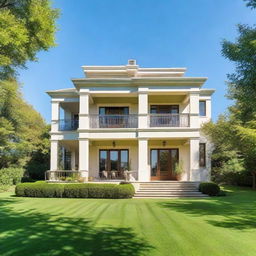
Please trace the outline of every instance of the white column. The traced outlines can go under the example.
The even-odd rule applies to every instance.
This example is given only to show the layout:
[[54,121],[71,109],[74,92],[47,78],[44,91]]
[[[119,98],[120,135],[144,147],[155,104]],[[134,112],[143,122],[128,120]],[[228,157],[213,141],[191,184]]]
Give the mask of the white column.
[[190,175],[189,180],[192,181],[198,181],[200,180],[199,165],[199,138],[194,138],[196,139],[190,139]]
[[82,92],[80,89],[80,94],[79,111],[79,129],[88,129],[89,127],[89,91],[84,89]]
[[138,140],[138,180],[141,181],[150,181],[150,171],[148,161],[148,140],[143,138]]
[[89,140],[87,139],[79,139],[79,171],[81,172],[81,176],[88,180],[89,172]]
[[58,102],[53,101],[51,102],[52,110],[51,131],[54,132],[58,131],[59,130],[58,126],[59,122],[59,115],[60,109],[59,111],[60,105],[59,107],[60,103]]
[[148,126],[147,119],[148,121],[148,88],[139,88],[138,91],[138,112],[139,118],[138,127],[141,128],[147,128]]
[[193,128],[199,128],[199,92],[192,92],[194,93],[190,93],[189,100],[190,98],[190,127]]
[[52,171],[56,171],[58,168],[58,141],[56,140],[51,140],[51,147],[50,158],[51,156],[50,163],[50,170]]

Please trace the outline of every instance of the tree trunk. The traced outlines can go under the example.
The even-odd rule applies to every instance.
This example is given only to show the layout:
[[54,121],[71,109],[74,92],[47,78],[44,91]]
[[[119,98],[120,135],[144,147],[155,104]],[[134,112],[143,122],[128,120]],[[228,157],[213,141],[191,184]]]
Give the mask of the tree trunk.
[[253,175],[252,179],[253,177],[252,184],[253,182],[252,187],[255,191],[256,189],[256,171],[252,172],[252,177]]

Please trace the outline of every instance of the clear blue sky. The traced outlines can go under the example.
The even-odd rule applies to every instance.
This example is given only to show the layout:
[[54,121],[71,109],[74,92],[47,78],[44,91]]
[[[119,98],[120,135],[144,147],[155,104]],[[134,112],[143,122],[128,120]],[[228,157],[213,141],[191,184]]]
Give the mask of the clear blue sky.
[[19,79],[24,85],[23,90],[26,100],[38,110],[49,123],[50,119],[50,97],[44,93],[48,90],[73,87],[70,78],[83,77],[81,65],[121,65],[126,64],[129,58],[135,58],[140,66],[147,67],[188,67],[187,76],[205,76],[209,78],[204,87],[209,88],[215,88],[216,92],[213,97],[213,117],[215,121],[219,114],[224,112],[230,102],[225,98],[226,86],[226,74],[234,70],[233,64],[221,57],[221,40],[225,38],[232,41],[237,35],[235,24],[240,23],[253,25],[255,21],[255,12],[246,7],[242,0],[121,0],[53,0],[54,6],[61,10],[61,16],[58,21],[57,47],[38,54],[39,61],[35,63],[28,63],[28,70],[21,70]]

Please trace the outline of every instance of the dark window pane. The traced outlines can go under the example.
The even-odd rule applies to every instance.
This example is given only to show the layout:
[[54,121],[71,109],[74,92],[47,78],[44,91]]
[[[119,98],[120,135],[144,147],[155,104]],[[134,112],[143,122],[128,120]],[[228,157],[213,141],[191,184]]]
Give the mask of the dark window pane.
[[99,110],[99,115],[105,115],[106,114],[105,107],[100,107]]
[[64,152],[64,170],[71,170],[71,152],[65,149]]
[[128,169],[128,150],[121,150],[121,165],[120,163],[121,167],[121,170],[125,170]]
[[205,167],[206,165],[206,144],[204,143],[200,143],[199,148],[199,161],[200,167]]
[[178,163],[179,158],[178,149],[171,149],[171,160],[172,170],[175,170],[175,166],[177,162]]
[[103,150],[101,150],[100,153],[100,172],[103,172],[101,171],[107,170],[107,151]]
[[111,149],[110,154],[110,170],[113,171],[113,170],[117,171],[118,169],[118,151],[112,151]]
[[156,150],[151,150],[151,176],[156,176],[157,172],[157,155],[158,151]]
[[169,160],[168,162],[169,158],[169,150],[159,150],[159,161],[160,169],[160,173],[164,173],[169,171],[169,164],[168,166]]
[[200,101],[199,104],[199,108],[200,116],[206,116],[206,102],[204,101]]

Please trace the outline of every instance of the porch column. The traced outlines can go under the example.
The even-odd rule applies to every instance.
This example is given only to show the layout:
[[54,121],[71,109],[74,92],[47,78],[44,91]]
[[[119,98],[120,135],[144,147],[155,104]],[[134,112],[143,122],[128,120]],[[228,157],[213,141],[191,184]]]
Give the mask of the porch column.
[[138,140],[138,180],[141,181],[150,181],[150,173],[148,161],[148,140],[143,138]]
[[89,172],[89,140],[85,138],[81,139],[80,137],[79,142],[79,171],[81,172],[81,176],[88,180]]
[[60,105],[59,101],[52,101],[51,104],[52,110],[51,127],[51,131],[54,132],[55,132],[59,130],[58,123],[59,125],[59,119]]
[[138,121],[138,127],[141,128],[147,128],[148,126],[147,119],[148,121],[148,88],[139,88],[138,91],[138,116],[139,114]]
[[87,89],[80,89],[79,95],[80,93],[79,110],[79,129],[89,129],[89,90]]
[[189,176],[191,177],[188,177],[190,181],[198,181],[200,180],[199,173],[199,138],[194,138],[196,139],[190,139],[190,171]]
[[55,171],[58,170],[58,143],[59,145],[58,140],[51,140],[51,144],[50,157],[51,158],[50,161],[50,169],[51,171]]
[[193,128],[199,128],[199,92],[193,92],[189,94],[190,105],[189,103],[190,109],[190,127]]

